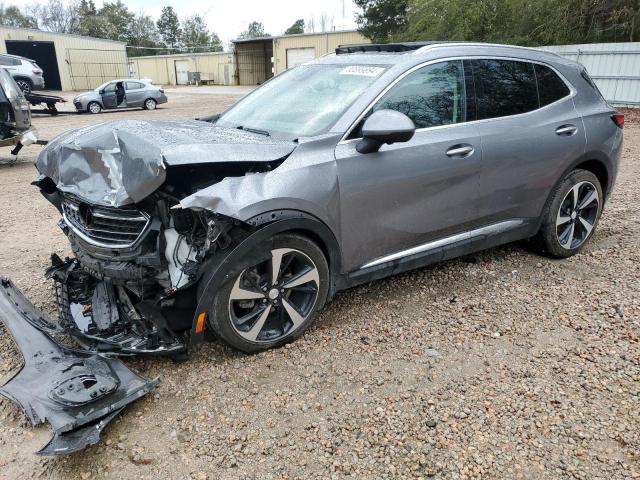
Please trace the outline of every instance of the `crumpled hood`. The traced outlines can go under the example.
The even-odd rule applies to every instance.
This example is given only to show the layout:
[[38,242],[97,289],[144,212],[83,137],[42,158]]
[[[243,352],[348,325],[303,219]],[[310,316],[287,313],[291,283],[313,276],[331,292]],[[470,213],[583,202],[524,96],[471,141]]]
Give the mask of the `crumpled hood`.
[[61,191],[76,195],[89,202],[101,205],[117,207],[141,201],[162,185],[166,177],[166,166],[172,166],[203,163],[254,162],[269,162],[284,158],[295,149],[296,143],[273,140],[266,136],[230,128],[218,127],[206,122],[186,119],[145,121],[137,120],[117,121],[95,125],[62,134],[50,142],[42,151],[35,164],[40,173],[52,179]]

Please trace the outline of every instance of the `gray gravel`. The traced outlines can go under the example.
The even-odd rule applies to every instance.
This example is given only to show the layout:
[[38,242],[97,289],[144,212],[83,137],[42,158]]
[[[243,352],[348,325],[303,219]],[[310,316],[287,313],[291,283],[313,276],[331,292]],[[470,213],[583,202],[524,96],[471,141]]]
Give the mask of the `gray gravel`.
[[[63,458],[42,458],[32,455],[50,436],[46,427],[32,428],[13,404],[0,399],[0,478],[173,478],[177,479],[276,478],[426,478],[617,479],[640,478],[640,225],[638,180],[640,173],[640,121],[626,124],[626,148],[618,184],[595,237],[584,253],[565,261],[553,261],[530,253],[523,245],[511,245],[362,286],[343,294],[323,311],[319,322],[301,340],[284,348],[251,356],[241,355],[213,342],[195,351],[190,361],[178,365],[163,359],[139,359],[126,362],[145,375],[162,377],[157,391],[128,408],[105,432],[101,443],[81,453]],[[66,242],[55,226],[57,214],[28,183],[35,174],[31,165],[20,164],[12,168],[0,166],[1,235],[0,272],[10,275],[41,307],[50,311],[52,290],[41,276],[51,251],[66,252]],[[203,114],[231,101],[231,97],[181,94],[169,107],[146,115]],[[5,333],[0,332],[0,376],[20,363]],[[48,119],[38,120],[41,131],[58,128]],[[96,120],[85,116],[64,120],[81,124]]]

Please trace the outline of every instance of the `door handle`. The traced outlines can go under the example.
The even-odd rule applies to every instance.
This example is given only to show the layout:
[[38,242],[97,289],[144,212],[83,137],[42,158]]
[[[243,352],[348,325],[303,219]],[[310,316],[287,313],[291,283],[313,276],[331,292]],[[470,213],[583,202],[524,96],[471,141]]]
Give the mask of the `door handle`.
[[568,124],[569,125],[563,125],[557,128],[555,131],[556,134],[562,136],[570,136],[574,135],[577,131],[578,129],[576,126]]
[[446,155],[450,157],[460,158],[464,158],[468,157],[474,153],[474,148],[470,145],[462,144],[458,144],[460,145],[455,145],[451,147],[446,151]]

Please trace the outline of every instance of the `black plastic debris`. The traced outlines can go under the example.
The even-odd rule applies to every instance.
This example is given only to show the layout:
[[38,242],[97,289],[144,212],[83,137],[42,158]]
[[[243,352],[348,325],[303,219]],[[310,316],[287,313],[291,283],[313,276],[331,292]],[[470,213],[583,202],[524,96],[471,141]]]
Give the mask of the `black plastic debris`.
[[46,422],[50,423],[54,433],[53,437],[38,453],[42,455],[56,455],[74,452],[98,442],[101,431],[124,407],[152,390],[158,382],[157,378],[149,381],[133,373],[121,361],[92,353],[71,349],[56,342],[46,333],[35,326],[40,325],[44,327],[53,324],[45,315],[34,307],[8,279],[0,277],[0,319],[9,330],[24,358],[24,364],[20,371],[0,389],[0,394],[16,402],[34,425]]

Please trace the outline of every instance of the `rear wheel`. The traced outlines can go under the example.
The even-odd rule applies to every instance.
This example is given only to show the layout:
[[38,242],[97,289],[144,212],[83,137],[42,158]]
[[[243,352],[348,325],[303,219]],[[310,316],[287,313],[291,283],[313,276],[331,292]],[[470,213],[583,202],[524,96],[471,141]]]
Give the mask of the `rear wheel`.
[[313,242],[305,237],[294,234],[280,234],[268,241],[257,245],[255,249],[256,257],[265,259],[232,268],[227,283],[218,291],[213,299],[211,325],[216,334],[232,347],[247,353],[252,353],[275,347],[296,339],[312,324],[317,312],[326,302],[329,280],[329,272],[327,262],[321,249]]
[[596,176],[589,171],[578,169],[566,176],[555,189],[544,211],[542,228],[535,240],[539,249],[550,256],[557,258],[567,258],[579,252],[586,244],[593,234],[602,211],[603,194],[601,186]]
[[98,114],[100,113],[102,109],[101,105],[97,102],[93,101],[95,102],[90,102],[87,107],[87,111],[93,114]]
[[157,106],[157,102],[153,99],[150,98],[150,99],[145,100],[144,105],[144,109],[147,110],[155,110]]
[[15,79],[16,83],[23,93],[31,93],[33,86],[30,80],[26,79]]

